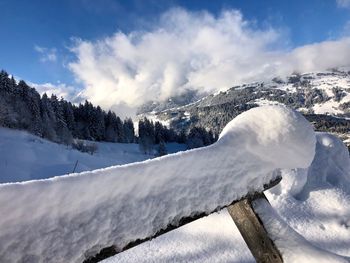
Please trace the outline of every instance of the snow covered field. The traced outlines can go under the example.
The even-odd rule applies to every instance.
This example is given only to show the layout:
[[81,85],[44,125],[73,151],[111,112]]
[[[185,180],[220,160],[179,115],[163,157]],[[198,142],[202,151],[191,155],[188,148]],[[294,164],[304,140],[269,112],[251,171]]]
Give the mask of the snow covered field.
[[[340,140],[328,134],[317,134],[316,154],[313,162],[315,137],[308,123],[298,114],[287,110],[283,107],[275,106],[251,110],[237,118],[225,128],[218,143],[212,146],[143,163],[105,169],[91,173],[20,184],[0,184],[0,199],[3,215],[0,219],[0,258],[12,261],[22,257],[27,262],[40,262],[44,261],[61,262],[70,258],[77,259],[76,250],[61,251],[73,244],[80,248],[93,240],[97,244],[108,245],[111,240],[133,235],[138,236],[140,232],[147,234],[152,226],[151,214],[144,213],[142,228],[120,228],[120,222],[129,226],[134,209],[124,210],[125,202],[132,198],[143,212],[152,211],[154,205],[168,214],[182,209],[185,214],[193,209],[188,205],[200,200],[206,210],[211,203],[220,204],[233,191],[236,198],[248,190],[258,189],[260,185],[273,177],[275,168],[282,168],[282,183],[266,193],[276,212],[270,211],[263,204],[256,204],[258,210],[287,262],[349,262],[350,250],[350,160],[347,150]],[[110,262],[255,262],[226,211],[221,211],[124,252],[106,261]],[[16,174],[16,164],[32,172],[22,175],[20,179],[37,178],[32,167],[41,166],[43,177],[57,159],[61,161],[57,167],[64,167],[69,172],[75,161],[71,162],[72,156],[82,158],[82,165],[102,165],[116,159],[120,162],[136,161],[146,157],[138,152],[137,146],[128,145],[129,150],[115,144],[102,146],[98,154],[91,156],[70,150],[58,145],[42,142],[46,147],[33,147],[33,137],[23,133],[23,138],[13,137],[12,143],[23,141],[25,155],[19,150],[17,159],[13,163],[7,162],[6,177]],[[11,154],[11,137],[12,131],[1,130],[7,140],[1,140],[1,155]],[[160,164],[169,168],[166,173],[157,176],[153,173]],[[137,175],[137,180],[132,180],[128,171],[140,170],[144,176]],[[164,202],[172,195],[172,202],[161,208],[159,201],[160,193]],[[216,148],[223,154],[218,158],[214,153]],[[119,220],[116,227],[112,214]],[[165,219],[159,214],[158,223]],[[174,196],[181,198],[174,202]],[[47,158],[43,163],[40,157]],[[93,217],[89,217],[92,208]],[[213,180],[214,173],[218,180]],[[167,206],[175,203],[175,207]]]
[[[30,180],[47,178],[72,173],[76,163],[78,161],[75,172],[81,172],[110,166],[123,164],[146,160],[155,157],[150,155],[146,155],[140,152],[138,144],[130,144],[99,142],[94,142],[97,146],[97,152],[92,155],[75,150],[63,145],[54,143],[27,133],[28,132],[4,128],[0,128],[0,154],[1,158],[0,165],[0,183],[25,181]],[[170,143],[166,146],[169,153],[185,150],[187,146],[174,143]]]

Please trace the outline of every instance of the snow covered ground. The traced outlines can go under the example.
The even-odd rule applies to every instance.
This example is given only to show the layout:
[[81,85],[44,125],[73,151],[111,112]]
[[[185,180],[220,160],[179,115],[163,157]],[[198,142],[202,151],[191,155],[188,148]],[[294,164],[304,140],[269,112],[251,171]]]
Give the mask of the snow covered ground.
[[[340,140],[331,135],[320,133],[316,135],[318,140],[315,160],[309,169],[303,170],[282,170],[283,180],[281,184],[266,193],[269,200],[279,217],[290,227],[304,238],[302,238],[289,230],[277,228],[282,234],[280,248],[289,262],[348,262],[350,254],[350,162],[348,152]],[[120,262],[213,262],[213,258],[218,262],[255,262],[232,220],[226,211],[222,211],[180,228],[146,243],[122,253],[105,261],[109,263]],[[325,254],[326,250],[348,258],[340,258],[333,255]],[[305,242],[304,237],[309,243]]]
[[[36,179],[42,179],[72,173],[77,161],[75,172],[81,172],[110,166],[123,164],[146,160],[155,157],[151,155],[146,155],[140,152],[138,144],[126,144],[118,143],[96,142],[97,148],[97,152],[92,155],[78,151],[63,145],[54,143],[27,133],[28,132],[4,128],[0,128],[0,183],[25,181]],[[172,153],[186,149],[185,145],[174,143],[170,143],[166,145],[168,153]]]
[[[331,135],[318,132],[315,158],[309,169],[282,170],[282,182],[274,188],[265,192],[272,206],[274,211],[262,204],[261,215],[270,226],[269,231],[273,234],[273,238],[284,256],[285,262],[301,263],[316,262],[350,262],[350,160],[347,150],[339,139]],[[105,263],[128,262],[236,262],[255,262],[238,230],[226,210],[219,212],[191,223],[104,261]],[[339,257],[333,253],[344,256]]]
[[[92,250],[98,250],[99,246],[92,249],[91,243],[106,245],[112,240],[120,240],[133,235],[149,232],[153,216],[146,211],[153,211],[153,205],[166,214],[153,215],[158,223],[167,221],[163,217],[181,209],[186,213],[193,209],[188,205],[194,202],[196,207],[208,208],[209,203],[220,204],[232,191],[236,198],[248,190],[252,190],[273,177],[275,168],[282,168],[282,183],[266,193],[276,212],[271,211],[263,204],[256,204],[258,211],[287,262],[347,262],[350,254],[350,161],[347,150],[339,139],[327,134],[317,134],[316,154],[313,162],[315,137],[310,127],[300,115],[278,106],[250,110],[237,118],[225,128],[218,143],[212,146],[132,165],[114,167],[83,174],[25,183],[0,185],[0,204],[2,215],[0,219],[0,261],[16,262],[19,257],[28,262],[40,262],[44,261],[59,262],[76,260],[78,254],[75,248],[86,246]],[[105,262],[255,262],[226,211],[220,211],[117,255]],[[25,154],[18,153],[17,163],[24,168],[46,163],[43,167],[43,175],[57,159],[69,165],[67,154],[73,151],[58,145],[54,146],[45,141],[33,144],[33,138],[25,133],[22,138],[14,140],[19,142],[23,139]],[[100,148],[100,152],[92,157],[83,154],[87,159],[81,163],[92,165],[94,159],[113,160],[115,156],[122,156],[120,162],[144,157],[134,147],[134,154],[124,149],[113,155],[119,146],[106,144]],[[3,134],[9,133],[1,146],[3,157],[11,151],[11,135],[13,131],[1,130]],[[133,206],[137,214],[141,215],[142,229],[132,227],[134,211]],[[17,174],[15,160],[9,167],[6,176]],[[161,164],[169,168],[165,173],[154,175]],[[222,162],[214,153],[216,149],[220,149]],[[160,193],[166,205],[162,207],[159,202]],[[32,173],[20,177],[33,178]],[[45,144],[44,151],[36,144]],[[40,161],[40,156],[47,157],[44,162]],[[166,202],[171,195],[172,202]],[[130,171],[137,177],[133,179]],[[213,173],[219,180],[214,180]],[[17,146],[13,140],[12,147]],[[50,159],[50,155],[57,158]]]

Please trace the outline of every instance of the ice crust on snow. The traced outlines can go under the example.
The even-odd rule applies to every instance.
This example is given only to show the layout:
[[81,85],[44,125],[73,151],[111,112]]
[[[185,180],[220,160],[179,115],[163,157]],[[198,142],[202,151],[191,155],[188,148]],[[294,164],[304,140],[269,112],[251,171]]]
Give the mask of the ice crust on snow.
[[283,106],[267,106],[249,110],[231,121],[223,131],[217,143],[207,147],[178,153],[147,161],[43,180],[0,185],[0,205],[2,213],[0,220],[0,259],[4,262],[81,262],[84,258],[97,252],[103,247],[114,245],[121,248],[130,242],[150,235],[185,216],[189,216],[196,212],[212,211],[218,207],[226,205],[250,192],[263,190],[263,184],[275,178],[277,169],[304,168],[308,167],[313,159],[315,148],[315,135],[311,126],[302,115]]

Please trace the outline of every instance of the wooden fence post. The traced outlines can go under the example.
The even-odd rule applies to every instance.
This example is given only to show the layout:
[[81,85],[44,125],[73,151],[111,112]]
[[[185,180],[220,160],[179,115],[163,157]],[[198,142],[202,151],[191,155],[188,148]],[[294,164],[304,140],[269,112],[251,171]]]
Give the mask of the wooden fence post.
[[250,197],[246,198],[231,205],[227,207],[229,213],[235,223],[246,243],[251,252],[258,263],[282,263],[283,260],[273,241],[269,238],[267,233],[259,217],[255,212],[252,205],[252,201],[262,198],[267,199],[263,193],[258,193]]

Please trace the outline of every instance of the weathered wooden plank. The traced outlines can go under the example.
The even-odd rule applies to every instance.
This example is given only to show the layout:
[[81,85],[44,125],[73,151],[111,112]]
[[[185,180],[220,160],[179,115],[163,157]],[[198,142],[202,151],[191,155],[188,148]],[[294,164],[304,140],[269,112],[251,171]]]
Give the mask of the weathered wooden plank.
[[235,223],[246,243],[251,252],[258,263],[282,263],[283,260],[278,250],[271,239],[269,238],[267,233],[264,227],[262,222],[259,217],[255,212],[252,206],[252,201],[262,198],[267,199],[263,193],[259,193],[248,197],[227,207],[228,211]]
[[[227,208],[232,207],[235,203],[239,203],[252,197],[252,198],[259,195],[256,193],[250,193],[243,198],[239,200],[235,200],[229,204],[225,206],[219,207],[209,213],[204,213],[199,211],[192,216],[182,218],[180,221],[171,223],[164,229],[159,231],[154,235],[144,239],[140,239],[130,243],[122,248],[118,248],[113,246],[107,247],[102,249],[99,253],[92,257],[88,257],[83,263],[95,263],[107,258],[115,255],[128,249],[150,240],[177,228],[201,218],[215,212],[222,210],[223,208]],[[269,183],[264,185],[264,190],[271,188],[276,185],[281,181],[281,177],[277,177],[277,178]],[[262,261],[265,262],[282,262],[280,261]]]

